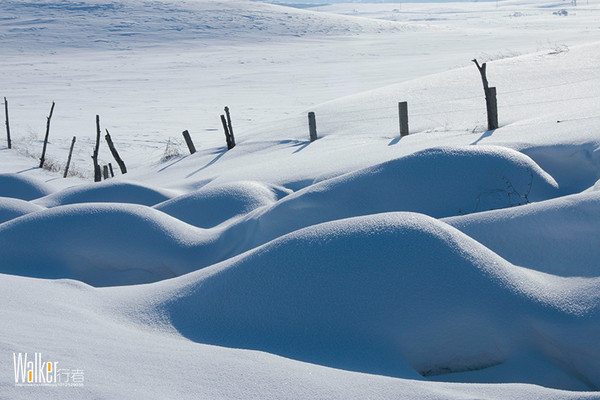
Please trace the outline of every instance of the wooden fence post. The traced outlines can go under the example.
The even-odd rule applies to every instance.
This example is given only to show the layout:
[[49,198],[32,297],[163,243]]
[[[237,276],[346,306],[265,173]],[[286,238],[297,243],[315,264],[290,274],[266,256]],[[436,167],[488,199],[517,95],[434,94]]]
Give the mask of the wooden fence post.
[[114,173],[113,168],[111,163],[108,164],[108,165],[111,177],[115,178],[114,177]]
[[47,145],[49,135],[50,125],[51,120],[55,104],[53,101],[52,104],[50,112],[48,117],[47,118],[47,123],[45,136],[42,153],[40,160],[40,163],[39,168],[43,168],[43,167],[45,160],[45,156]]
[[101,130],[100,129],[100,119],[99,115],[96,115],[96,129],[97,131],[95,148],[92,157],[94,165],[94,182],[100,182],[102,178],[101,169],[98,163],[98,157],[100,141]]
[[127,172],[126,166],[124,162],[119,155],[115,147],[110,135],[109,131],[106,129],[106,133],[105,138],[108,144],[110,150],[112,154],[120,168],[122,174],[126,174]]
[[229,132],[230,140],[233,148],[236,144],[235,141],[234,134],[230,115],[229,108],[226,106],[224,109],[226,116],[227,120],[227,124]]
[[70,148],[68,158],[65,169],[64,173],[63,178],[66,178],[68,173],[69,168],[72,156],[72,154],[76,140],[76,138],[74,135]]
[[105,180],[109,178],[109,174],[108,167],[109,166],[105,165],[103,167],[103,179]]
[[409,135],[408,112],[407,102],[400,102],[398,103],[399,107],[399,123],[400,133],[401,137]]
[[228,150],[232,149],[235,145],[232,140],[232,138],[229,131],[226,119],[224,115],[221,115],[221,120],[226,138],[226,142],[227,144]]
[[480,65],[476,59],[471,60],[476,64],[481,76],[486,100],[486,106],[488,125],[488,130],[494,130],[498,128],[498,115],[497,110],[496,89],[495,87],[491,88],[489,86],[486,74],[486,62]]
[[316,122],[315,113],[313,112],[309,112],[308,115],[309,129],[310,141],[312,142],[318,139],[317,134]]
[[196,151],[196,150],[189,133],[188,130],[186,130],[182,132],[184,138],[190,152],[190,154],[194,154]]
[[7,97],[4,97],[5,115],[5,120],[7,137],[8,149],[12,148],[11,142],[10,131],[9,119],[8,106],[8,102],[6,98]]

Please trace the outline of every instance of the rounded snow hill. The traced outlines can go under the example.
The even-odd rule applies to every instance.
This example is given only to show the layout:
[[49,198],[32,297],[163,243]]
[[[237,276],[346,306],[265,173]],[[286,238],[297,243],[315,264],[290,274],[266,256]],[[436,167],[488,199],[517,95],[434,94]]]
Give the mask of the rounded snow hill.
[[98,183],[74,186],[57,192],[35,201],[36,204],[46,207],[53,207],[70,204],[83,203],[107,202],[114,203],[130,203],[151,206],[169,199],[174,196],[173,192],[162,189],[158,189],[136,183],[111,180]]
[[218,186],[210,185],[193,192],[177,197],[154,206],[157,209],[192,225],[203,228],[210,228],[218,225],[232,218],[246,214],[257,208],[271,205],[281,198],[291,193],[291,191],[282,187],[271,186],[256,182],[245,181],[223,184]]
[[438,218],[509,207],[550,198],[558,195],[558,186],[552,177],[545,172],[530,157],[511,149],[494,146],[467,146],[435,148],[417,152],[410,155],[314,184],[290,195],[246,221],[246,225],[233,228],[247,230],[252,242],[246,250],[298,229],[323,222],[363,215],[394,211],[408,211],[421,213]]
[[[600,350],[596,344],[600,331],[600,279],[561,278],[514,266],[466,235],[444,223],[423,215],[410,213],[388,213],[325,223],[297,231],[223,263],[171,280],[138,287],[118,303],[130,301],[137,303],[128,313],[146,321],[160,321],[193,341],[221,346],[260,350],[308,362],[349,370],[408,378],[437,375],[462,371],[476,371],[500,365],[517,357],[528,359],[527,354],[535,353],[541,368],[528,374],[532,382],[557,387],[587,389],[600,386]],[[523,368],[517,368],[500,377],[506,382],[520,381]]]
[[44,208],[31,203],[30,202],[14,198],[0,197],[0,223],[2,223],[27,214],[41,210]]
[[497,253],[512,263],[555,275],[566,276],[600,277],[600,191],[592,191],[563,197],[516,208],[498,210],[464,216],[448,218],[443,220],[468,235]]
[[0,175],[0,196],[26,200],[28,201],[42,197],[52,193],[52,189],[45,183],[36,179],[18,174],[6,173]]
[[10,274],[49,279],[68,278],[79,280],[95,286],[125,285],[152,282],[181,275],[221,260],[223,256],[212,243],[216,238],[205,232],[149,207],[127,204],[94,204],[60,206],[31,214],[0,225],[0,272]]

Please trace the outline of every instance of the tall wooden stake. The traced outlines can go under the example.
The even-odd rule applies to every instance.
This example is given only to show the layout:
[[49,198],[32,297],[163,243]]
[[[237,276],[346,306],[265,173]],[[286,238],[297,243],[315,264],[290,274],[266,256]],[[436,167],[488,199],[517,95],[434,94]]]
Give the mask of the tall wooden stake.
[[407,102],[400,102],[399,105],[399,120],[400,134],[401,136],[405,136],[409,135],[408,114]]
[[45,155],[49,136],[50,124],[53,113],[54,107],[55,107],[55,103],[53,101],[51,108],[49,116],[47,118],[47,123],[45,136],[42,153],[40,160],[40,165],[38,166],[42,169],[45,161]]
[[108,164],[108,165],[111,177],[115,178],[114,177],[114,171],[111,163]]
[[126,166],[124,162],[119,155],[115,147],[110,135],[109,131],[106,129],[106,133],[105,138],[112,154],[120,168],[122,174],[126,174],[127,172]]
[[189,133],[188,130],[186,130],[182,132],[182,133],[187,145],[190,152],[190,154],[194,154],[196,151],[196,150]]
[[229,132],[230,140],[233,148],[236,144],[235,141],[234,134],[232,126],[231,118],[229,110],[230,109],[226,106],[224,109],[226,115],[228,128]]
[[313,112],[309,112],[308,114],[309,128],[310,141],[312,142],[318,139],[317,134],[316,122],[315,113]]
[[65,169],[64,173],[63,178],[66,178],[68,173],[69,168],[72,156],[72,154],[76,140],[76,138],[74,135],[70,148],[68,158]]
[[103,176],[104,180],[108,179],[109,177],[109,172],[108,167],[109,166],[105,165],[103,167]]
[[11,142],[10,131],[9,119],[8,106],[8,102],[6,98],[7,97],[4,97],[5,115],[6,130],[7,136],[8,149],[12,148]]
[[486,100],[486,104],[488,125],[488,130],[494,130],[498,128],[498,115],[497,110],[496,89],[495,87],[491,88],[489,86],[486,75],[486,62],[480,65],[476,59],[471,60],[476,64],[481,76]]
[[99,115],[96,115],[96,128],[97,132],[96,139],[96,143],[92,157],[94,165],[94,181],[99,183],[102,179],[102,172],[100,167],[98,163],[98,157],[100,141],[101,132],[100,127],[100,119]]

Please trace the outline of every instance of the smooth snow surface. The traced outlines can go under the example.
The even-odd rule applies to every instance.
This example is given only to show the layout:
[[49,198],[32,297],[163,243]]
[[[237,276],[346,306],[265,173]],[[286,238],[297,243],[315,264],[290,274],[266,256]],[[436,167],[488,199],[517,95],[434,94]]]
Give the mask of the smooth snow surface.
[[[168,398],[231,399],[600,399],[600,101],[600,2],[532,0],[326,4],[314,7],[295,0],[297,8],[239,0],[44,0],[1,0],[0,5],[1,73],[0,98],[7,97],[13,149],[8,149],[3,128],[0,138],[0,393],[1,399],[164,399]],[[26,352],[57,363],[62,372],[83,371],[81,386],[15,384],[13,354]],[[107,128],[129,173],[92,183],[92,156],[96,138],[95,115],[100,117],[99,163],[117,165],[103,137]],[[486,63],[489,84],[497,88],[500,128],[488,132],[483,89],[472,58]],[[227,151],[220,116],[228,105],[237,146]],[[408,101],[410,135],[399,138],[398,104]],[[50,127],[45,169],[37,168],[47,123]],[[315,112],[318,140],[309,141],[307,114]],[[62,177],[72,137],[77,136],[68,178]],[[180,133],[188,129],[198,151],[190,155]],[[57,102],[51,121],[47,120],[51,101]]]

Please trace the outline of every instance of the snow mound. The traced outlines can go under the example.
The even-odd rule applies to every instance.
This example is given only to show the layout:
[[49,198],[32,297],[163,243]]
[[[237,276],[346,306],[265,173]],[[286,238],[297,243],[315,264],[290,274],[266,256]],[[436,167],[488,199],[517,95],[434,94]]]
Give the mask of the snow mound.
[[541,169],[535,162],[525,155],[514,150],[496,146],[436,147],[314,184],[285,198],[259,215],[253,215],[251,220],[246,221],[248,233],[254,240],[248,249],[300,228],[331,220],[392,211],[409,211],[423,213],[437,218],[509,207],[549,198],[557,194],[557,185],[553,178]]
[[12,198],[0,197],[0,223],[2,223],[32,212],[38,211],[43,209],[42,207],[38,206],[27,201]]
[[79,280],[95,286],[106,286],[152,282],[184,274],[195,269],[196,259],[204,259],[205,265],[211,263],[211,254],[203,255],[202,251],[210,237],[193,227],[154,209],[138,205],[98,203],[94,204],[62,206],[27,215],[0,225],[0,257],[2,261],[0,272],[18,275],[42,278],[70,278]]
[[[591,345],[600,333],[600,279],[586,280],[556,277],[514,266],[472,239],[444,223],[423,215],[408,213],[390,213],[331,222],[297,231],[250,252],[225,262],[176,279],[140,287],[130,295],[138,305],[130,314],[147,321],[166,321],[184,336],[197,342],[237,348],[257,349],[308,362],[350,370],[402,377],[428,376],[460,371],[480,370],[501,364],[525,351],[535,351],[555,361],[553,365],[535,372],[534,382],[551,386],[587,387],[600,384],[599,349]],[[558,383],[549,378],[558,370],[566,381]],[[519,380],[519,371],[514,371],[509,379]],[[576,354],[584,348],[588,356]],[[544,348],[543,343],[552,343],[551,348]]]
[[116,203],[130,203],[151,206],[169,199],[174,196],[173,192],[162,189],[158,189],[132,182],[114,181],[110,181],[76,186],[65,189],[42,198],[35,201],[36,204],[46,207],[54,207],[62,205],[81,203],[105,202]]
[[0,197],[7,197],[25,200],[31,200],[48,195],[52,192],[51,188],[43,182],[31,177],[19,174],[5,173],[0,175]]
[[157,209],[192,225],[203,228],[210,228],[218,225],[232,218],[246,214],[257,208],[271,205],[291,191],[281,187],[270,186],[257,182],[246,181],[223,184],[218,186],[206,186],[198,190],[172,199],[154,206]]
[[571,276],[600,277],[600,198],[600,192],[592,191],[510,209],[499,210],[445,219],[446,222],[488,247],[512,263],[556,275]]

